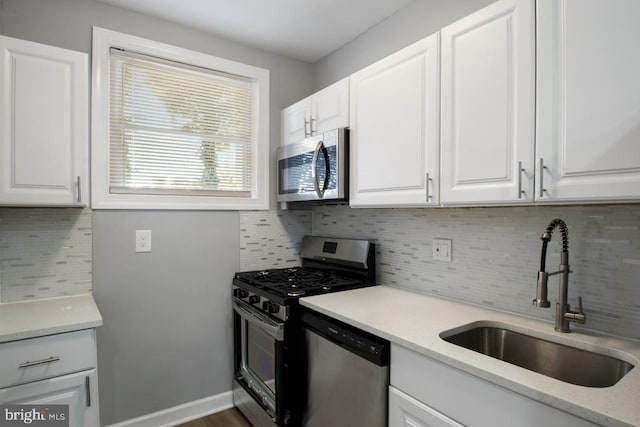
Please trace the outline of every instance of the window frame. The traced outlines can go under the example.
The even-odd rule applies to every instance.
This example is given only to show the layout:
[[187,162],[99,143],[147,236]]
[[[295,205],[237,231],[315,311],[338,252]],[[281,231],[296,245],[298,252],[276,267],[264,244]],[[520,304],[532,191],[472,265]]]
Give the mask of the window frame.
[[[261,68],[166,44],[93,26],[92,67],[92,106],[91,121],[92,129],[91,152],[91,196],[93,209],[147,209],[172,210],[269,210],[269,71]],[[110,51],[112,47],[122,49],[171,61],[179,62],[241,76],[252,80],[254,95],[252,108],[256,118],[252,124],[253,129],[251,142],[252,160],[251,195],[247,197],[211,195],[174,195],[127,193],[109,193],[110,181],[109,177],[110,155],[109,149],[110,101],[109,93]]]

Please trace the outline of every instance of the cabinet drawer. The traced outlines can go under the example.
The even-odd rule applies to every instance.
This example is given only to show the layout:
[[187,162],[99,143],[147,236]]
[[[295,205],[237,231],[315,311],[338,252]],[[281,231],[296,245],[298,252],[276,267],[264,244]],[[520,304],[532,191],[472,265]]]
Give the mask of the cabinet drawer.
[[95,337],[93,330],[80,331],[11,342],[0,344],[0,388],[21,384],[93,368],[96,366]]
[[389,389],[389,427],[464,427],[464,426],[406,394],[390,386]]
[[392,344],[391,351],[391,385],[428,406],[464,425],[479,427],[511,427],[515,425],[519,427],[556,426],[569,427],[597,427],[593,423],[491,383],[400,346]]

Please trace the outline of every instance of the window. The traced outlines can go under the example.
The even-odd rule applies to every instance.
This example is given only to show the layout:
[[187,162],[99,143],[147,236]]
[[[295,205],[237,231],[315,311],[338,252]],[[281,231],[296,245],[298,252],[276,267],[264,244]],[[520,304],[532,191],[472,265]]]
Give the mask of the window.
[[94,63],[92,161],[92,206],[97,209],[268,209],[268,71],[215,57],[94,27]]

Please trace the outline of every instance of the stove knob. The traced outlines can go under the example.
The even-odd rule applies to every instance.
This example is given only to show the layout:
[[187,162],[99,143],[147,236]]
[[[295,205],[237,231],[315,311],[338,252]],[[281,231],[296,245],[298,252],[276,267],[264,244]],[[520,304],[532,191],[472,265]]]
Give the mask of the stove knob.
[[262,305],[263,310],[270,314],[279,312],[279,306],[277,303],[270,301],[264,301]]
[[245,298],[248,296],[248,292],[246,290],[238,288],[235,288],[233,292],[234,296],[241,299]]
[[250,304],[256,304],[260,302],[260,297],[257,295],[251,295],[248,300]]

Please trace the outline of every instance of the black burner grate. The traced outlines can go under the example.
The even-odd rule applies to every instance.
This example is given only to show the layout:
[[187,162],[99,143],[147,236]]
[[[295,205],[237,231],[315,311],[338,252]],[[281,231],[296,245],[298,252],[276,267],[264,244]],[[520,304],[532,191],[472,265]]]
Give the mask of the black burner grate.
[[353,287],[363,283],[363,279],[350,277],[330,270],[320,270],[298,267],[293,268],[288,268],[236,273],[236,279],[249,284],[257,288],[282,297],[297,297],[314,295]]

